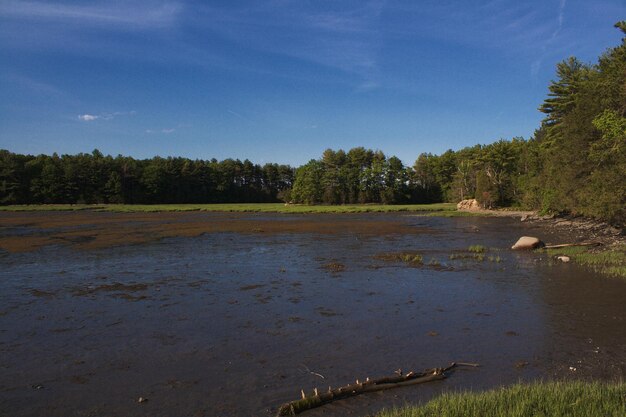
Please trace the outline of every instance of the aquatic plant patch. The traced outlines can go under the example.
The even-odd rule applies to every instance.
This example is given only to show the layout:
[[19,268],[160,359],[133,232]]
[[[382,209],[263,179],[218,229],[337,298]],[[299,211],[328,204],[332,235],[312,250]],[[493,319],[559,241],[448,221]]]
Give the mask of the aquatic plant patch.
[[541,250],[548,255],[553,262],[562,262],[558,257],[568,257],[572,262],[589,268],[605,275],[623,278],[626,278],[626,245],[617,245],[604,248],[577,246]]

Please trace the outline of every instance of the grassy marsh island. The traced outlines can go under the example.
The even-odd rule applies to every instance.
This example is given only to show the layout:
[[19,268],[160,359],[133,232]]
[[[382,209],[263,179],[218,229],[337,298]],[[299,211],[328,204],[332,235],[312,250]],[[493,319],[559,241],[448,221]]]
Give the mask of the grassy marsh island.
[[600,248],[593,247],[577,246],[554,249],[542,249],[549,257],[557,262],[561,262],[558,257],[567,257],[573,262],[591,269],[602,274],[626,279],[626,244],[618,244]]

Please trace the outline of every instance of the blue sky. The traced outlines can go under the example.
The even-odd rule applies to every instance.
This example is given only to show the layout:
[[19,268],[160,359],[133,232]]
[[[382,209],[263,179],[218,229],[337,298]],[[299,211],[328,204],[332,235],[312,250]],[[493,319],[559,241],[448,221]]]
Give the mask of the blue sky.
[[324,149],[363,146],[399,156],[406,164],[412,164],[420,152],[438,152],[517,136],[530,137],[543,116],[536,109],[544,99],[557,62],[573,55],[587,62],[595,62],[601,52],[620,43],[621,34],[612,24],[626,17],[625,0],[461,1],[344,1],[340,0],[208,1],[28,1],[0,0],[0,147],[18,153],[77,153],[100,149],[103,153],[144,158],[160,155],[208,159],[247,158],[257,163],[276,162],[298,165],[320,156]]

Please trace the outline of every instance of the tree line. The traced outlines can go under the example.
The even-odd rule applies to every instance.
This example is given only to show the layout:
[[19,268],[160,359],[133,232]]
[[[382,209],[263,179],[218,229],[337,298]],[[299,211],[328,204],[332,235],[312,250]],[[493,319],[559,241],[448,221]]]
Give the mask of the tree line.
[[[620,45],[603,53],[596,64],[586,64],[573,57],[556,64],[557,79],[550,83],[548,96],[538,109],[547,116],[530,139],[519,138],[447,151],[440,155],[425,153],[419,155],[413,166],[407,167],[395,156],[387,157],[383,152],[359,147],[347,151],[327,149],[321,156],[295,169],[287,165],[267,164],[262,166],[239,160],[210,161],[158,157],[142,160],[121,156],[105,156],[95,149],[91,154],[39,156],[15,154],[5,150],[0,151],[0,204],[72,203],[195,203],[283,201],[308,204],[407,203],[455,202],[467,198],[476,198],[485,207],[514,206],[551,212],[579,214],[624,225],[626,217],[626,37]],[[614,25],[626,35],[626,21]]]
[[[295,201],[306,203],[333,203],[376,202],[389,203],[457,201],[467,198],[476,198],[484,207],[515,206],[547,212],[578,214],[622,225],[626,224],[626,38],[622,37],[621,44],[604,52],[596,64],[586,64],[573,57],[558,63],[556,69],[557,79],[550,82],[548,96],[538,109],[546,115],[541,124],[530,139],[516,138],[498,141],[488,145],[477,145],[456,151],[449,150],[440,155],[421,153],[412,167],[406,168],[395,156],[388,159],[382,153],[356,148],[347,152],[326,150],[321,159],[312,161],[297,170],[292,195]],[[614,25],[626,36],[626,20]]]
[[269,202],[280,201],[283,197],[282,192],[290,189],[293,182],[294,170],[291,166],[270,163],[262,166],[246,160],[192,160],[185,158],[156,158],[140,160],[124,156],[105,156],[96,149],[90,154],[83,153],[76,155],[40,155],[36,156],[15,154],[5,150],[0,150],[0,204],[48,204],[52,203],[73,204],[119,203],[123,204]]
[[520,138],[509,141],[501,140],[489,145],[478,145],[457,151],[448,150],[440,156],[422,152],[412,167],[406,167],[395,155],[387,158],[383,152],[358,147],[348,151],[327,149],[320,159],[310,161],[296,170],[295,180],[290,196],[293,202],[311,204],[337,204],[376,203],[391,204],[414,203],[455,202],[478,195],[485,206],[505,206],[519,204],[518,197],[521,192],[518,180],[522,171],[527,170],[524,166],[528,158],[527,151],[528,142]]

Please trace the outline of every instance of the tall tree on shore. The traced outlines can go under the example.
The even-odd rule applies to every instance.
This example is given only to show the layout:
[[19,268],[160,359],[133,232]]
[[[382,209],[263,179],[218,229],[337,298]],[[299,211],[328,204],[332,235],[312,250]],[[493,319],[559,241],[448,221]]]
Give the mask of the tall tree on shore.
[[564,116],[573,110],[576,104],[577,93],[580,91],[584,82],[589,79],[590,73],[590,68],[582,63],[576,57],[572,57],[557,64],[556,71],[558,78],[550,83],[548,97],[538,109],[547,115],[543,122],[549,129],[558,127],[562,122]]
[[[608,158],[601,163],[602,155],[607,156],[601,151],[621,142],[619,131],[621,124],[619,119],[625,116],[626,105],[626,40],[623,36],[621,46],[610,49],[600,57],[597,65],[585,66],[572,59],[557,66],[557,73],[562,79],[550,86],[551,93],[556,94],[545,101],[551,110],[544,122],[546,129],[540,143],[545,149],[542,156],[543,171],[536,174],[542,178],[542,208],[557,212],[570,212],[604,219],[615,222],[623,222],[626,217],[624,212],[626,204],[623,167],[617,151],[618,159]],[[624,21],[615,25],[626,35]]]
[[310,160],[308,163],[298,168],[295,175],[294,185],[291,194],[292,199],[296,202],[310,204],[317,204],[323,201],[324,190],[322,185],[324,176],[324,166],[322,162],[317,160]]

